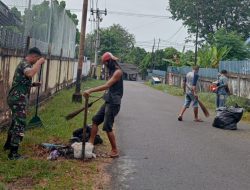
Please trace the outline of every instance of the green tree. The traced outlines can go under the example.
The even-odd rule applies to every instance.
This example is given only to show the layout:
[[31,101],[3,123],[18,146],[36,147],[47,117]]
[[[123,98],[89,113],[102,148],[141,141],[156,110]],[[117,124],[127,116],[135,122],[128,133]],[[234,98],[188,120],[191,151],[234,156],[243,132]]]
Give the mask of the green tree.
[[224,58],[224,60],[244,60],[250,58],[250,53],[248,47],[244,42],[243,37],[239,34],[235,32],[228,32],[224,29],[221,29],[216,32],[214,36],[213,43],[218,49],[220,49],[226,46],[226,47],[230,48],[230,50]]
[[210,46],[206,45],[198,51],[198,65],[202,67],[208,68],[217,68],[219,64],[219,62],[225,58],[230,50],[231,49],[226,46],[222,47],[219,48],[215,46]]
[[91,58],[89,59],[94,60],[94,34],[92,34],[88,33],[87,35],[86,33],[85,43],[84,54],[85,56]]
[[22,20],[21,13],[16,7],[12,7],[10,10],[11,13],[15,15],[15,17],[19,19],[20,20]]
[[145,73],[147,72],[147,68],[148,70],[151,66],[151,53],[147,53],[144,57],[142,61],[139,66],[139,68],[140,72]]
[[[50,21],[49,23],[50,16],[49,16],[51,12],[50,9],[50,5],[49,7],[50,2],[48,1],[43,1],[41,4],[35,5],[32,8],[32,32],[31,36],[42,41],[47,42],[48,40],[48,34],[50,26],[49,27]],[[26,24],[30,24],[28,21]],[[27,12],[26,13],[27,15]],[[25,17],[26,19],[26,16]]]
[[[130,54],[133,48],[133,44],[135,43],[135,39],[133,35],[127,32],[122,26],[115,24],[107,28],[104,28],[100,29],[99,33],[100,37],[100,45],[99,49],[98,54],[101,55],[105,52],[111,52],[120,59],[121,62],[125,62],[128,61],[128,54]],[[86,35],[85,44],[85,56],[90,57],[93,61],[94,55],[94,44],[96,37],[96,31],[94,31],[94,33]]]
[[124,62],[131,63],[129,64],[134,64],[138,66],[139,66],[146,55],[148,53],[145,50],[145,49],[138,47],[132,47],[129,52],[128,55],[127,53],[124,59]]
[[[76,14],[73,13],[73,15],[70,10],[66,10],[66,12],[69,17],[74,23],[76,26],[78,25],[79,21]],[[75,40],[76,44],[80,44],[80,32],[78,28],[76,28],[76,42]]]
[[[141,70],[141,71],[145,72],[148,68],[149,69],[166,70],[169,65],[178,65],[179,61],[180,53],[179,51],[172,47],[168,47],[170,48],[166,48],[163,50],[157,50],[156,52],[152,53],[147,53],[143,60],[142,61],[139,67]],[[154,67],[153,69],[153,65],[154,63]]]
[[76,26],[78,25],[79,21],[76,14],[73,13],[73,15],[70,10],[66,10],[66,12],[69,17],[74,23]]
[[164,57],[163,57],[165,61],[165,62],[162,63],[166,64],[168,64],[162,67],[167,68],[168,65],[180,66],[180,52],[174,48],[172,47],[167,47],[169,48],[165,48],[164,51]]
[[[69,17],[74,23],[76,26],[78,25],[79,21],[76,14],[72,13],[71,12],[70,10],[66,10],[66,12]],[[67,2],[63,1],[58,2],[58,0],[53,1],[59,6],[59,9],[64,10],[66,7],[66,3]],[[76,44],[80,44],[80,32],[78,28],[76,30]]]
[[195,53],[193,51],[189,50],[184,53],[180,53],[180,65],[183,66],[190,66],[194,65]]
[[194,34],[196,31],[196,26],[198,22],[199,36],[204,39],[209,41],[210,36],[214,34],[217,30],[221,28],[225,28],[227,32],[233,31],[237,31],[238,33],[243,35],[245,39],[249,37],[250,25],[249,21],[250,13],[250,0],[221,0],[217,1],[205,0],[191,0],[187,1],[179,0],[169,0],[169,9],[172,15],[173,19],[178,20],[182,20],[184,25],[188,27],[188,31]]
[[169,48],[165,48],[164,51],[164,58],[169,59],[174,59],[175,56],[179,56],[179,51],[172,47],[167,47]]
[[159,70],[166,70],[166,61],[165,63],[162,59],[165,57],[165,53],[163,49],[161,50],[156,50],[153,54],[154,69]]
[[18,33],[23,33],[24,29],[23,20],[21,13],[16,7],[12,7],[10,10],[10,14],[11,12],[16,18],[18,20],[21,22],[21,25],[15,25],[9,26],[5,26],[5,28],[11,31]]
[[135,38],[133,34],[128,33],[125,28],[124,28],[120,25],[115,24],[107,28],[103,29],[100,30],[100,54],[101,54],[107,51],[112,53],[120,58],[121,61],[125,60],[127,54],[129,53],[135,42]]

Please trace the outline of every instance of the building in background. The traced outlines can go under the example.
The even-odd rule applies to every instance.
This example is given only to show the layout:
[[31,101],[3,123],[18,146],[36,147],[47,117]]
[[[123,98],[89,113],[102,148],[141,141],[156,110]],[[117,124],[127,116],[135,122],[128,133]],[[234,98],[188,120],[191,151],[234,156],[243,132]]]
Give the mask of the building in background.
[[126,63],[119,63],[119,65],[121,68],[123,72],[123,76],[124,80],[137,81],[138,79],[139,74],[139,70],[135,65]]

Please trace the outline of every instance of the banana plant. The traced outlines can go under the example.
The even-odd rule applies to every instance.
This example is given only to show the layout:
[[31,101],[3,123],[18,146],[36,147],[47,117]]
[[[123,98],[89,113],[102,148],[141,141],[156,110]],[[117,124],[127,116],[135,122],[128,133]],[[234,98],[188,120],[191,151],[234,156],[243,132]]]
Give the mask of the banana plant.
[[211,65],[213,68],[217,68],[219,64],[219,63],[228,53],[231,49],[232,48],[227,48],[229,47],[225,46],[219,49],[217,47],[213,46],[211,49],[212,53]]
[[198,63],[201,67],[205,67],[205,68],[209,67],[216,68],[218,67],[220,61],[227,55],[231,48],[229,48],[225,46],[221,48],[218,49],[216,46],[210,46],[212,47],[206,46],[199,50],[198,55]]

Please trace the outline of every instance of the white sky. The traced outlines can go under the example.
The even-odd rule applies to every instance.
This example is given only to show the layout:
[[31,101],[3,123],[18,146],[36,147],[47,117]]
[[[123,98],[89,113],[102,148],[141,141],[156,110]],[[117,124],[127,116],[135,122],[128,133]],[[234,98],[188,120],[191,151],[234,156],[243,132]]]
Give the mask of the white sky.
[[[112,12],[120,12],[151,15],[167,16],[171,16],[170,12],[166,10],[168,4],[168,0],[102,0],[89,0],[89,10],[90,8],[91,2],[94,2],[94,9],[96,6],[96,1],[98,1],[99,9],[103,11],[106,7],[109,15],[105,16],[103,14],[103,20],[100,25],[100,27],[106,27],[110,26],[114,24],[119,24],[126,29],[129,33],[134,34],[137,43],[136,45],[144,48],[150,52],[152,48],[155,37],[156,43],[156,48],[160,38],[160,49],[165,47],[172,46],[181,51],[185,42],[185,38],[188,36],[186,28],[183,26],[181,21],[175,21],[169,18],[154,18],[147,16],[148,17],[121,15]],[[79,20],[81,20],[81,12],[74,10],[77,9],[82,9],[83,1],[70,0],[66,0],[67,9],[71,9],[74,13],[78,15]],[[87,32],[91,32],[91,24],[89,21],[87,27]],[[185,49],[194,49],[193,44],[188,44],[192,46]]]
[[[107,8],[108,15],[106,16],[103,15],[103,20],[100,25],[100,27],[108,27],[114,24],[119,24],[123,27],[130,33],[135,35],[136,45],[146,49],[147,51],[151,51],[152,49],[154,37],[156,41],[156,49],[160,38],[160,49],[172,46],[180,51],[182,50],[185,42],[185,38],[188,36],[186,28],[183,26],[181,21],[175,21],[169,18],[160,18],[162,17],[153,18],[149,16],[141,17],[143,16],[131,16],[118,14],[122,12],[137,14],[166,16],[171,16],[170,12],[165,9],[168,7],[168,0],[89,0],[89,11],[90,9],[90,5],[94,3],[94,9],[96,9],[96,4],[98,1],[98,6],[101,11]],[[81,13],[83,2],[83,0],[66,0],[66,9],[70,9],[73,13],[77,14],[79,20],[80,20],[78,28],[80,28],[81,17]],[[24,6],[28,4],[28,0],[2,0],[5,4],[9,5]],[[92,28],[91,26],[91,22],[88,21],[86,30],[90,33]],[[192,46],[186,46],[186,49],[194,49],[194,44],[188,44]],[[38,3],[42,2],[42,0],[30,0],[34,3]],[[88,14],[88,19],[90,18],[90,14]]]

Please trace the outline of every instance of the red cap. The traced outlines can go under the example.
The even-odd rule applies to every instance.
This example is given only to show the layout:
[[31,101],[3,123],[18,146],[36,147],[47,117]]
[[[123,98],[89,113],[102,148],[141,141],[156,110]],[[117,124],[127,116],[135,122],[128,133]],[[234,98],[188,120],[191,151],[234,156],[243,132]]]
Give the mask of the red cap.
[[102,63],[106,62],[111,59],[116,61],[119,59],[111,54],[113,53],[107,52],[105,52],[102,56],[101,61]]

